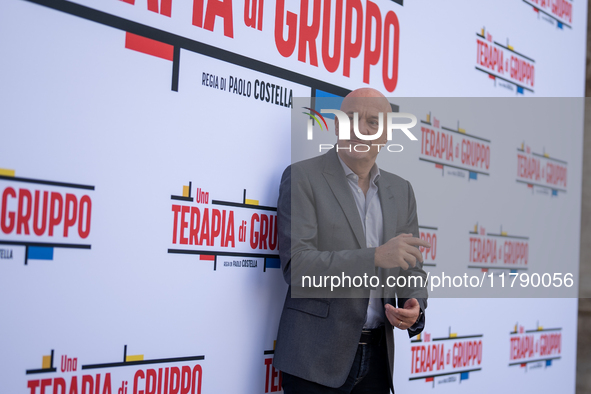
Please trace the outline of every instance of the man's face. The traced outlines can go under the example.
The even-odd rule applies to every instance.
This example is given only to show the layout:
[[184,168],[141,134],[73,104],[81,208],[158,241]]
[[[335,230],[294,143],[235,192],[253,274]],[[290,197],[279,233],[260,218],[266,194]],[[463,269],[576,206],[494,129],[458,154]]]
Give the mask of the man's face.
[[[387,114],[391,109],[389,102],[383,97],[348,97],[343,100],[341,107],[341,111],[345,112],[349,117],[350,121],[350,140],[338,140],[339,155],[355,160],[375,160],[379,151],[387,141],[387,134],[385,129]],[[358,130],[360,134],[367,135],[374,135],[379,131],[380,118],[380,112],[382,119],[382,134],[378,138],[370,140],[362,140],[357,137],[354,131],[354,112],[358,113]],[[335,117],[335,126],[336,134],[338,137],[339,129],[338,121]]]

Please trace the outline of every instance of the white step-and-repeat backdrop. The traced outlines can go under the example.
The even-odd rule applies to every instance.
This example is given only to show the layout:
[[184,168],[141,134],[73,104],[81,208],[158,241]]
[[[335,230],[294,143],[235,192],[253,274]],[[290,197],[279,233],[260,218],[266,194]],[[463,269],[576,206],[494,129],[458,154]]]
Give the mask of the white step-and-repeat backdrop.
[[[420,121],[414,132],[419,140],[398,153],[381,154],[379,165],[412,181],[417,199],[422,236],[434,245],[426,254],[426,269],[433,274],[466,272],[479,275],[544,272],[573,275],[573,289],[577,287],[580,222],[583,115],[583,99],[539,99],[541,109],[520,125],[496,127],[500,113],[481,111],[487,99],[477,99],[481,113],[455,100],[410,101],[402,97],[503,97],[490,106],[542,97],[583,97],[587,2],[564,0],[504,0],[468,1],[366,0],[236,1],[224,0],[4,0],[0,5],[0,202],[0,393],[111,394],[264,393],[280,391],[281,375],[272,365],[278,321],[286,289],[278,260],[276,206],[280,174],[291,161],[291,109],[295,97],[343,96],[357,87],[370,86],[382,91],[403,112],[413,112]],[[472,298],[433,298],[429,303],[425,332],[410,341],[405,332],[397,332],[395,388],[415,392],[575,392],[577,299]]]

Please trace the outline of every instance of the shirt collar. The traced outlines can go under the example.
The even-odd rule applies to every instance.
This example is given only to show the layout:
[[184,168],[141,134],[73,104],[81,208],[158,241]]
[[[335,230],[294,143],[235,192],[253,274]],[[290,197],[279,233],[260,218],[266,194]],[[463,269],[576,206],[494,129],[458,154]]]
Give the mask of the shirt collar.
[[[337,156],[347,178],[356,180],[357,182],[359,178],[358,175],[354,173],[340,157],[337,152]],[[376,184],[380,176],[380,172],[379,168],[375,162],[370,171],[370,178],[372,182],[372,183]]]

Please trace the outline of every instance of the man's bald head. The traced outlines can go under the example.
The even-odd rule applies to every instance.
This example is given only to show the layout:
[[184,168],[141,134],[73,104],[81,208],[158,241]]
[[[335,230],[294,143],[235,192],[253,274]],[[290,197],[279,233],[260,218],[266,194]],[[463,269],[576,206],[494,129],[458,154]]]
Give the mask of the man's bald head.
[[371,102],[375,106],[381,109],[381,111],[387,112],[391,112],[391,106],[389,102],[383,94],[377,90],[372,88],[360,88],[350,92],[344,99],[341,106],[341,111],[345,107],[349,106],[358,99],[368,99],[367,101]]
[[[383,94],[373,88],[360,88],[351,92],[343,99],[340,110],[346,114],[349,118],[348,126],[350,131],[348,139],[338,139],[338,147],[337,152],[343,161],[351,168],[361,165],[372,167],[379,152],[379,146],[384,146],[387,141],[387,133],[383,132],[383,125],[386,124],[387,113],[392,111],[390,103]],[[338,117],[335,117],[335,135],[339,136],[339,127]],[[368,137],[362,139],[359,135],[364,135]]]
[[359,88],[357,89],[352,91],[345,97],[385,97],[382,93],[375,89],[371,88]]

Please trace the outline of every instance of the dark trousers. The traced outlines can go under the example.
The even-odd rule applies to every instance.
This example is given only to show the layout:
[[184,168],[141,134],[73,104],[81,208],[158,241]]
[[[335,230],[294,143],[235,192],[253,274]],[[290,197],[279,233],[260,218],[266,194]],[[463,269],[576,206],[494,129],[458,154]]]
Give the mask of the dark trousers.
[[386,344],[386,340],[383,335],[380,340],[367,344],[359,344],[355,358],[351,369],[346,381],[341,387],[333,388],[314,383],[283,372],[283,389],[285,394],[298,394],[302,393],[311,394],[338,394],[350,393],[353,394],[362,394],[366,393],[377,394],[390,394],[390,386],[389,367]]

